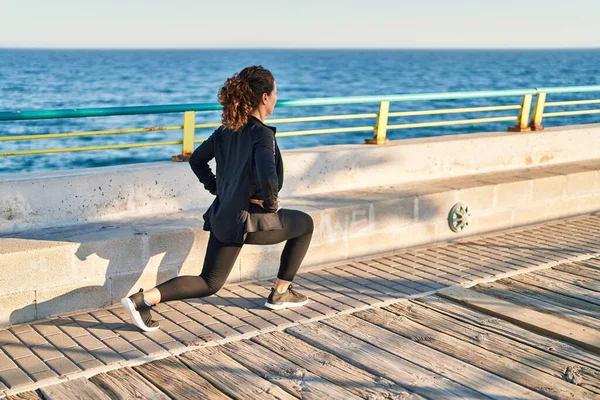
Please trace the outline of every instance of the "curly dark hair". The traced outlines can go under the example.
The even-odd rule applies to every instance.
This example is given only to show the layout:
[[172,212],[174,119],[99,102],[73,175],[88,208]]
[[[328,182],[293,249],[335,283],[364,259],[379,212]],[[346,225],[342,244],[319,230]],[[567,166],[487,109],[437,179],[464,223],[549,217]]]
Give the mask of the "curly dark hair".
[[260,103],[263,93],[271,94],[274,88],[274,78],[271,72],[261,66],[250,66],[228,78],[218,94],[218,101],[223,106],[222,121],[223,125],[228,129],[237,130],[244,126],[247,122],[250,114]]

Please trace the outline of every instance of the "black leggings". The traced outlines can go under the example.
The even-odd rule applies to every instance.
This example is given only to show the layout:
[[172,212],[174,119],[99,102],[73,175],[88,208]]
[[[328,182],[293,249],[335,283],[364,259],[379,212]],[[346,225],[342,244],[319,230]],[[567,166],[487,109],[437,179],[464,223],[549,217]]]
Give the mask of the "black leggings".
[[[161,296],[161,302],[191,298],[205,297],[216,293],[225,283],[233,267],[243,245],[239,243],[222,243],[211,232],[204,262],[203,269],[200,276],[182,276],[174,278],[157,286]],[[287,241],[281,256],[279,271],[277,277],[283,280],[292,281],[295,276],[306,253],[312,237],[313,229],[313,220],[308,214],[295,210],[281,209],[280,213],[284,229],[278,230],[248,233],[244,244],[269,245]]]

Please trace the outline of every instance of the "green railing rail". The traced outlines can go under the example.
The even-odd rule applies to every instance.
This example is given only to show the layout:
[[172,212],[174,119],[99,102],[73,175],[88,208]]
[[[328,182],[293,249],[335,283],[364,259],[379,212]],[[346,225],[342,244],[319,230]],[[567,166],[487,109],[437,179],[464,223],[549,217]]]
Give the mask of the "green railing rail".
[[[267,122],[276,124],[329,121],[375,119],[375,125],[279,132],[277,137],[352,132],[374,132],[373,137],[365,140],[368,144],[383,144],[387,142],[387,132],[392,130],[457,125],[475,124],[506,121],[516,121],[516,125],[509,127],[510,131],[526,132],[533,130],[538,131],[543,129],[542,122],[543,118],[592,114],[600,114],[600,109],[566,111],[549,113],[544,110],[551,107],[600,104],[600,100],[582,100],[546,102],[547,94],[568,94],[590,92],[600,92],[600,86],[579,86],[575,87],[553,87],[547,88],[467,92],[425,93],[393,95],[319,98],[283,100],[278,102],[277,107],[337,106],[341,105],[379,103],[379,113],[328,115],[275,119],[271,119]],[[99,146],[42,149],[18,151],[0,151],[0,156],[12,156],[36,154],[175,145],[183,145],[181,154],[173,157],[174,162],[187,159],[194,149],[194,144],[205,140],[195,138],[195,129],[216,128],[221,123],[195,124],[195,112],[219,111],[222,107],[217,103],[184,104],[96,108],[46,110],[0,111],[0,121],[16,121],[73,118],[175,113],[184,113],[183,125],[82,132],[57,133],[26,135],[0,136],[0,142],[27,140],[138,133],[142,132],[183,130],[182,140],[172,141],[133,143]],[[413,101],[448,100],[457,100],[475,98],[495,98],[498,97],[522,97],[521,104],[479,107],[390,112],[390,103]],[[391,118],[419,116],[501,111],[519,110],[518,115],[493,117],[396,124],[389,124]],[[536,101],[532,111],[532,102],[535,95]]]

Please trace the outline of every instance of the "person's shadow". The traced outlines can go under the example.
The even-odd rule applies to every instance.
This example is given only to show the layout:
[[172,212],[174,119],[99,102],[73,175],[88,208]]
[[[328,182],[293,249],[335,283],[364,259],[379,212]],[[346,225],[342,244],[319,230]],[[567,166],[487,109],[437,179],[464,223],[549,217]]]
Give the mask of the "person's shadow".
[[[20,239],[63,241],[67,245],[74,243],[78,244],[73,256],[73,278],[70,283],[53,288],[36,290],[36,300],[24,307],[15,310],[10,314],[9,322],[13,324],[115,304],[123,297],[141,287],[147,289],[178,275],[186,262],[186,273],[199,273],[202,267],[201,260],[196,262],[196,256],[202,260],[203,254],[190,254],[200,252],[204,243],[194,243],[203,240],[197,221],[191,219],[177,226],[176,216],[171,220],[167,219],[130,222],[108,222],[88,224],[84,227],[67,227],[41,230],[9,236]],[[69,290],[69,285],[74,287]]]

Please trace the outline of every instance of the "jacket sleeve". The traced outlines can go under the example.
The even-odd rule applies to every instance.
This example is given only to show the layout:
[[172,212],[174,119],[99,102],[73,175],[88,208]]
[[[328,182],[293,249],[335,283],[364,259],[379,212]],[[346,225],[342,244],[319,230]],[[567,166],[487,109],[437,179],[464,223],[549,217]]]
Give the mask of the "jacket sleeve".
[[209,161],[214,158],[215,152],[214,142],[215,132],[208,139],[201,143],[201,145],[197,147],[190,157],[189,162],[191,168],[200,181],[205,186],[203,187],[215,196],[217,192],[216,177],[208,164]]
[[273,132],[268,129],[261,129],[258,135],[258,140],[255,142],[253,151],[256,164],[256,168],[258,179],[262,194],[265,196],[264,201],[264,208],[269,212],[273,213],[277,211],[278,183],[278,177],[276,169],[275,154],[275,141]]

